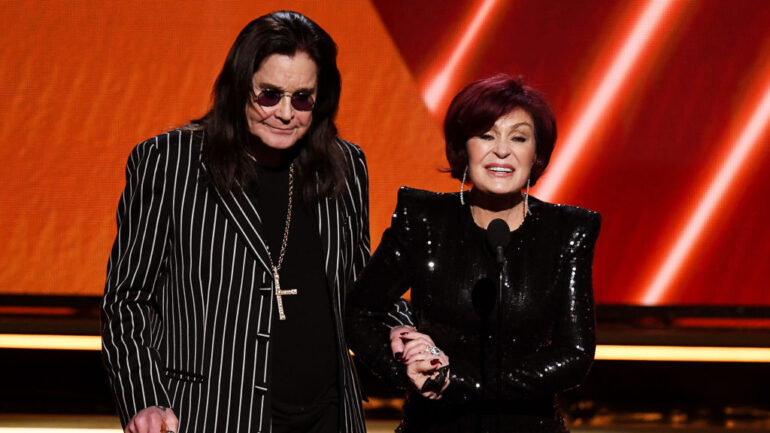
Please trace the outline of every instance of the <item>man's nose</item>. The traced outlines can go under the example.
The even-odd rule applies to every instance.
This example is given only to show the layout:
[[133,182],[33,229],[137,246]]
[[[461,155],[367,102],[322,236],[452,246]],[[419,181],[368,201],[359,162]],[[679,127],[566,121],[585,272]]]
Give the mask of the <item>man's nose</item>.
[[294,116],[294,110],[291,104],[291,95],[284,95],[279,102],[275,112],[275,116],[282,121],[287,124]]

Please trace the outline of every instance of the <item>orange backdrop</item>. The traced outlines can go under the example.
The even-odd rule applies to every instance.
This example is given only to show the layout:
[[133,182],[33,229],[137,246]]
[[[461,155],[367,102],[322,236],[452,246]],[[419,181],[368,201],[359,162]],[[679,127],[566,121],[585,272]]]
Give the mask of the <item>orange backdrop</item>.
[[328,30],[339,45],[343,92],[338,122],[342,136],[363,146],[370,166],[371,233],[374,247],[388,223],[400,184],[446,192],[460,185],[437,170],[445,165],[440,123],[449,100],[466,82],[499,72],[520,76],[544,92],[558,118],[559,138],[548,170],[532,191],[536,197],[598,210],[604,218],[595,258],[594,292],[599,303],[770,305],[770,225],[770,171],[763,170],[770,162],[770,10],[767,0],[641,0],[614,2],[603,0],[457,0],[169,1],[0,0],[0,139],[3,165],[0,171],[0,294],[101,295],[107,258],[115,231],[115,210],[124,181],[122,173],[129,151],[138,142],[205,113],[212,84],[238,31],[252,19],[275,9],[294,9],[307,14]]
[[[230,1],[217,4],[200,0],[180,2],[144,1],[51,1],[3,1],[0,21],[0,114],[0,138],[3,166],[0,183],[0,293],[21,294],[90,295],[102,294],[107,258],[115,232],[115,208],[124,183],[123,172],[129,151],[136,143],[206,112],[212,85],[237,32],[252,19],[276,9],[294,9],[309,15],[328,31],[339,45],[339,64],[343,78],[343,92],[338,119],[341,136],[362,145],[369,161],[371,185],[371,232],[376,245],[394,207],[397,188],[402,184],[452,190],[456,183],[436,172],[443,162],[441,131],[428,115],[409,72],[372,5],[366,1]],[[414,155],[407,160],[393,160],[392,155]]]

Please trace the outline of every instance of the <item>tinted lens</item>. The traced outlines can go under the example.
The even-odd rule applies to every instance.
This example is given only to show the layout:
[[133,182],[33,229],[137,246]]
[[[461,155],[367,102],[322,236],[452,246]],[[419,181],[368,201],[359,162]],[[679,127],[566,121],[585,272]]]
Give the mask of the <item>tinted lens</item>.
[[[255,99],[256,103],[264,107],[272,107],[277,105],[284,96],[284,93],[278,90],[272,89],[266,89],[257,94]],[[294,109],[300,111],[311,111],[314,105],[314,101],[311,94],[305,93],[298,93],[291,95],[291,104]]]
[[312,111],[314,104],[311,94],[300,93],[292,95],[291,99],[291,103],[294,109],[301,111]]
[[271,107],[277,105],[280,101],[283,95],[283,93],[276,90],[267,89],[261,91],[256,97],[256,102],[260,105],[266,107]]

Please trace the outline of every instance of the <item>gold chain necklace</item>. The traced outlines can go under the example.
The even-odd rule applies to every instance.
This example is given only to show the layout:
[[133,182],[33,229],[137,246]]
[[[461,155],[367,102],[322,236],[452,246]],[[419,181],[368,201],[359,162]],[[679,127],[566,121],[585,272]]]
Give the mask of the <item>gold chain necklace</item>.
[[274,264],[269,249],[267,249],[268,257],[275,283],[275,293],[279,316],[279,320],[286,320],[282,299],[282,295],[297,295],[297,289],[281,290],[279,272],[283,262],[286,249],[291,222],[293,195],[293,179],[294,167],[293,163],[290,165],[289,176],[288,207],[285,227],[279,256],[277,265]]

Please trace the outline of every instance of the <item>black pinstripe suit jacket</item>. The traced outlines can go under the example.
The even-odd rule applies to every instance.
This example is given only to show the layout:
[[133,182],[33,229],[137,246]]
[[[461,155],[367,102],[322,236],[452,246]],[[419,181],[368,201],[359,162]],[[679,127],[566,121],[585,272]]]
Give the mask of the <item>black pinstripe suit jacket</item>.
[[[127,163],[126,184],[117,212],[118,232],[109,260],[102,312],[103,355],[124,426],[140,409],[154,405],[171,406],[180,420],[179,432],[270,432],[270,361],[272,311],[275,306],[272,281],[257,208],[245,192],[223,193],[204,181],[206,168],[199,155],[205,137],[202,131],[178,129],[145,141],[134,148]],[[325,264],[338,340],[341,392],[341,423],[343,432],[365,432],[360,387],[345,343],[342,315],[346,293],[369,257],[367,168],[362,150],[352,143],[336,140],[350,164],[346,191],[338,199],[324,199],[317,207],[317,220],[325,254]]]

